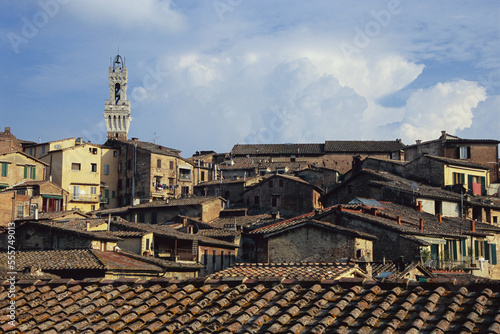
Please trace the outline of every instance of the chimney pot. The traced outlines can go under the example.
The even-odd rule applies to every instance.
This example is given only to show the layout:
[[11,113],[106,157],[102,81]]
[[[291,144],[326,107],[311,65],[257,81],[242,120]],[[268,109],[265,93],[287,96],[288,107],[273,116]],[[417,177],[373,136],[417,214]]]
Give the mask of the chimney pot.
[[419,212],[423,212],[422,205],[422,201],[418,201],[418,205],[417,208]]
[[420,218],[420,231],[423,231],[424,229],[424,219],[422,218]]
[[398,225],[401,225],[401,217],[399,216],[398,215],[397,220]]
[[438,222],[442,222],[442,214],[438,214]]
[[10,134],[10,132],[11,128],[9,127],[5,127],[5,132],[6,134]]
[[475,227],[475,222],[473,219],[471,222],[471,230],[474,234],[476,232]]

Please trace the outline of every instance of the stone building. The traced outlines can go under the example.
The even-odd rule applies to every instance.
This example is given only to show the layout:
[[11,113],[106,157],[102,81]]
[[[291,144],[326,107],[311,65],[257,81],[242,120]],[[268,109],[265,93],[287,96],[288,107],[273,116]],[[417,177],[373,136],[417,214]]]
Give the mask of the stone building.
[[363,158],[370,156],[386,158],[401,159],[400,152],[405,146],[400,139],[392,141],[325,141],[325,143],[303,144],[238,144],[233,147],[230,153],[232,158],[236,161],[243,160],[257,162],[300,162],[313,165],[320,167],[325,167],[337,170],[341,173],[345,173],[351,169],[352,161],[352,157],[357,155]]
[[489,175],[492,183],[496,183],[500,181],[500,175],[498,159],[499,155],[498,145],[500,142],[499,140],[477,139],[465,139],[445,133],[446,131],[442,131],[441,136],[437,139],[423,142],[417,139],[416,144],[406,146],[404,149],[405,160],[410,161],[418,158],[424,155],[429,155],[452,159],[457,159],[485,166],[489,168]]
[[193,189],[195,168],[193,164],[180,156],[180,151],[152,143],[140,141],[134,137],[132,140],[120,141],[122,140],[108,140],[107,145],[113,149],[118,151],[117,190],[117,202],[119,206],[143,203],[152,200],[158,200],[172,198],[187,197],[193,194]]
[[247,249],[242,251],[254,253],[256,258],[252,262],[278,263],[291,262],[337,262],[349,259],[359,259],[363,257],[369,261],[373,260],[373,243],[377,238],[372,235],[325,222],[315,220],[308,217],[303,218],[297,217],[252,230],[246,236],[254,241],[254,250]]
[[11,132],[11,128],[9,127],[5,127],[4,132],[0,132],[0,153],[15,151],[22,151],[22,141],[18,140]]
[[242,194],[243,204],[251,208],[263,211],[278,211],[288,218],[310,212],[322,207],[319,199],[323,192],[321,189],[297,177],[287,175],[275,174],[266,177],[261,181],[247,188]]
[[41,181],[46,179],[46,169],[48,164],[40,160],[26,154],[21,151],[7,151],[9,152],[0,153],[0,164],[1,168],[0,181],[0,191],[13,186],[16,184],[26,181]]

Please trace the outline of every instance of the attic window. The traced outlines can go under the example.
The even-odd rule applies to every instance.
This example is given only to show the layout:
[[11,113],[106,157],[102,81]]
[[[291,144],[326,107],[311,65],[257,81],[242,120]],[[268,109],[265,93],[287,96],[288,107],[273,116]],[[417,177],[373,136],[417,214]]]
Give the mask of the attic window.
[[468,146],[460,146],[459,149],[459,159],[469,159],[470,157],[470,147]]

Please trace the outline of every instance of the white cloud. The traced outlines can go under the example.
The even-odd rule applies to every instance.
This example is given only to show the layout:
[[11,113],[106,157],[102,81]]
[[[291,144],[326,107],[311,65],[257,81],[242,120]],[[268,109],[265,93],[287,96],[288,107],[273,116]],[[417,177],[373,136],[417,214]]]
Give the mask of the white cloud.
[[151,30],[159,29],[165,32],[179,31],[185,28],[185,17],[175,10],[170,0],[143,0],[139,1],[133,0],[86,0],[84,1],[72,1],[67,5],[72,14],[93,25],[97,24],[102,25],[113,26],[117,29],[130,28],[139,28],[142,30]]
[[454,134],[457,130],[462,130],[471,126],[473,119],[473,109],[482,101],[486,100],[486,89],[473,82],[462,80],[451,82],[439,83],[427,89],[420,89],[411,95],[407,101],[405,109],[405,117],[399,125],[398,129],[396,130],[406,143],[411,143],[416,139],[426,140],[435,139],[441,130],[445,130],[449,133]]

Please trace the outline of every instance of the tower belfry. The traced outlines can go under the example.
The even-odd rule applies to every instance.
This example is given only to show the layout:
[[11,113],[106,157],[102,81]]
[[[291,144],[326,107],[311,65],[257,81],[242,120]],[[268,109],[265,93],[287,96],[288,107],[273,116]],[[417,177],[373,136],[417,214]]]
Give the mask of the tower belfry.
[[131,110],[130,103],[127,99],[127,69],[121,56],[117,55],[114,59],[109,69],[108,77],[109,81],[109,100],[105,100],[105,108],[104,115],[107,131],[107,139],[127,140],[129,128],[132,119],[131,116]]

